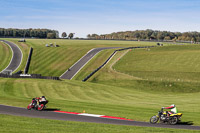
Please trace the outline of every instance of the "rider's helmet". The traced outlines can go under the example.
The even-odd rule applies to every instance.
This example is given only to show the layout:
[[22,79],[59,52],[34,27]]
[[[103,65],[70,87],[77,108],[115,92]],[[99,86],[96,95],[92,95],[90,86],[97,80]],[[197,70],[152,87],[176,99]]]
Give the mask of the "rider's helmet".
[[32,100],[35,100],[35,98],[32,98]]
[[170,105],[173,107],[175,107],[175,104]]
[[45,96],[42,96],[42,98],[45,98]]

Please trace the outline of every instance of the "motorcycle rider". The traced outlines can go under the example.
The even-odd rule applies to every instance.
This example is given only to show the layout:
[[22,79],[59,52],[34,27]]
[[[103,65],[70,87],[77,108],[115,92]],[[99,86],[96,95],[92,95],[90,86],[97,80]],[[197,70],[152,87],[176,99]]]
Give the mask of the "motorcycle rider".
[[166,107],[161,107],[164,109],[171,109],[171,111],[168,111],[168,113],[169,115],[178,113],[177,109],[175,105],[175,104],[170,105],[172,106]]
[[37,102],[36,98],[32,98],[32,100],[31,105],[35,107],[36,107],[37,103]]
[[39,105],[44,104],[45,106],[48,102],[45,97],[46,96],[43,96],[39,98]]

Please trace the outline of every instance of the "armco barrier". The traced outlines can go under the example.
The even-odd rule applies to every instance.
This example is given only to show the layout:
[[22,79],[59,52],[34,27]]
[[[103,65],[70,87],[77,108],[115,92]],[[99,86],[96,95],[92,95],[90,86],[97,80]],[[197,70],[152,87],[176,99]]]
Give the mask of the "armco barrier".
[[117,51],[121,51],[129,49],[143,48],[147,48],[156,47],[154,46],[146,46],[142,47],[131,47],[119,49],[114,51],[111,55],[101,66],[96,69],[81,81],[85,82],[86,81],[93,75],[98,71],[105,65],[108,63],[108,62],[114,55]]
[[21,75],[17,74],[10,75],[2,74],[0,72],[0,77],[5,78],[27,78],[42,79],[47,79],[56,80],[60,80],[60,78],[58,77],[45,76],[41,76],[41,74],[34,74],[27,75],[25,74],[23,75],[19,74]]
[[33,48],[31,46],[29,54],[26,65],[24,71],[25,74],[29,73],[28,72],[31,60],[32,52],[33,52]]

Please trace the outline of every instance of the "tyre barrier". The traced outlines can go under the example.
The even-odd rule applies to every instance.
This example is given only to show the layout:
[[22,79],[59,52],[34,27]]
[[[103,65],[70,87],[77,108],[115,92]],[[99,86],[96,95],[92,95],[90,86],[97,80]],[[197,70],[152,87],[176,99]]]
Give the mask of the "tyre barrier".
[[114,51],[111,55],[101,66],[96,69],[82,80],[84,83],[86,81],[98,71],[104,66],[108,63],[108,62],[114,55],[117,51],[121,51],[130,49],[143,48],[148,48],[157,47],[155,46],[146,46],[142,47],[130,47],[119,49]]

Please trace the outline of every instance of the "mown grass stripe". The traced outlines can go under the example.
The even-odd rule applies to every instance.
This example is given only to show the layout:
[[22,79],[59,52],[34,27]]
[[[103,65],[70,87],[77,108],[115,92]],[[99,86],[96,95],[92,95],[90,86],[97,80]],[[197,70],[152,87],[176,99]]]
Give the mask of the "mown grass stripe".
[[0,42],[0,63],[1,61],[0,68],[0,72],[6,68],[9,64],[12,57],[12,53],[10,48],[5,44],[2,42]]

